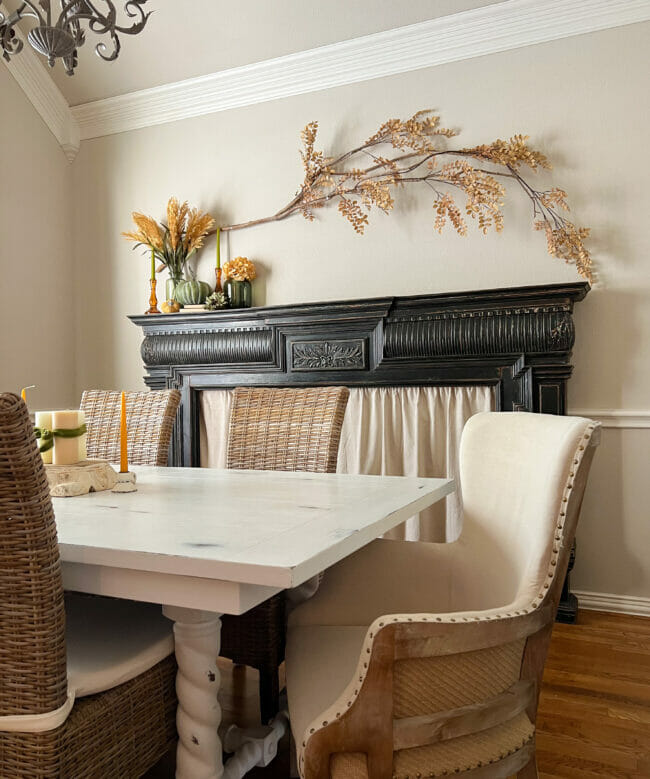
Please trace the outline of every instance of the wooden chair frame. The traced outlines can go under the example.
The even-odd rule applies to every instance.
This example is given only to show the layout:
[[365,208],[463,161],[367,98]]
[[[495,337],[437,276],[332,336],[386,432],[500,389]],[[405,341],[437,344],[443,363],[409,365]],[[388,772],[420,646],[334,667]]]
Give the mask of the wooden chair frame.
[[[599,424],[591,423],[579,445],[565,488],[557,523],[554,548],[546,580],[538,597],[522,609],[435,615],[390,615],[379,618],[369,628],[358,669],[358,684],[348,688],[332,708],[308,728],[298,757],[304,779],[331,779],[330,760],[335,753],[365,753],[370,779],[394,779],[393,754],[398,750],[431,744],[484,730],[506,722],[523,711],[535,722],[545,661],[590,467],[600,436]],[[499,646],[525,638],[519,679],[509,689],[487,701],[429,715],[397,719],[393,716],[393,668],[396,660],[458,654]],[[453,774],[477,779],[516,776],[526,779],[537,777],[534,736],[526,745],[498,761]],[[334,718],[328,722],[328,714],[334,711]],[[363,662],[364,653],[370,656]]]

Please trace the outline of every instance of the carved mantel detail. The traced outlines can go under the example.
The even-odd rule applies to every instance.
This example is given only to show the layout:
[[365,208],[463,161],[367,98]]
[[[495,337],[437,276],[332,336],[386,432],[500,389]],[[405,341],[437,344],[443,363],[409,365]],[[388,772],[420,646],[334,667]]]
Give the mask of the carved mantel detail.
[[305,371],[324,370],[348,370],[365,368],[365,341],[361,339],[347,340],[296,341],[292,343],[292,358],[291,363],[293,370]]
[[574,342],[575,333],[571,312],[568,306],[549,305],[532,308],[468,310],[406,316],[397,315],[389,319],[385,333],[384,353],[386,357],[423,357],[473,355],[496,353],[522,353],[558,351],[570,351]]
[[162,331],[152,334],[146,334],[141,347],[141,355],[146,366],[173,365],[252,363],[270,362],[273,358],[273,332],[268,328],[241,329],[204,331]]

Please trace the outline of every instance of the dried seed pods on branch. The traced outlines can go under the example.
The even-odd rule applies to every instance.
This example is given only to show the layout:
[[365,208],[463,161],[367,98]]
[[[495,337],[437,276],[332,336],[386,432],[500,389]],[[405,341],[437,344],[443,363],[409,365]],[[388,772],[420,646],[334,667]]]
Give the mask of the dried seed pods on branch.
[[438,116],[425,109],[406,120],[389,119],[365,142],[339,156],[330,156],[315,148],[319,123],[311,122],[303,129],[301,157],[305,173],[303,182],[296,194],[283,208],[268,217],[222,227],[222,231],[232,231],[285,219],[299,213],[311,222],[316,210],[336,201],[339,212],[351,223],[357,233],[363,234],[369,223],[369,214],[374,207],[387,214],[393,209],[395,192],[402,186],[422,184],[433,199],[434,227],[440,233],[448,222],[461,235],[466,235],[470,218],[485,235],[491,228],[499,232],[503,229],[502,206],[506,195],[505,180],[517,184],[531,202],[534,229],[546,232],[548,253],[575,265],[579,275],[591,281],[593,277],[592,259],[584,243],[590,230],[578,226],[567,218],[566,194],[562,189],[537,190],[522,173],[522,168],[534,173],[539,169],[552,167],[544,154],[527,145],[528,136],[516,135],[509,139],[471,147],[451,147],[448,141],[457,135],[456,131],[442,127]]

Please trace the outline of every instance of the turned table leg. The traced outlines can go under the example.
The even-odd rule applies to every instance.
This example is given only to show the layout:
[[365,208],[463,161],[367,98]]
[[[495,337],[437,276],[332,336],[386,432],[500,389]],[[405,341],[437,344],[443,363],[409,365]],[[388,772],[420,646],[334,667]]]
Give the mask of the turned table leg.
[[178,698],[177,727],[179,738],[177,753],[176,779],[220,779],[223,773],[222,750],[218,729],[221,719],[221,711],[217,698],[220,682],[220,676],[216,661],[219,653],[221,622],[219,614],[172,606],[164,606],[163,613],[174,622],[175,651],[178,668],[176,687]]

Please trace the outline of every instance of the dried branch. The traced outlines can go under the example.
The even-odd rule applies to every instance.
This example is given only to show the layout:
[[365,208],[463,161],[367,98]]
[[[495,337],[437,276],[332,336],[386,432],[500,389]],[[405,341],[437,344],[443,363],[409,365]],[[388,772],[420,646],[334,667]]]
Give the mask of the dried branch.
[[[473,219],[485,235],[491,228],[499,232],[503,229],[502,205],[507,192],[499,179],[509,179],[518,184],[532,202],[534,229],[546,231],[548,253],[576,265],[579,275],[591,281],[593,277],[592,260],[584,244],[590,230],[578,227],[561,212],[567,212],[566,194],[562,189],[537,190],[523,177],[521,170],[524,166],[534,172],[551,167],[545,155],[527,145],[528,136],[516,135],[509,139],[467,148],[445,148],[445,142],[457,135],[456,131],[441,127],[439,117],[428,111],[420,111],[408,120],[389,119],[365,142],[336,157],[329,157],[315,148],[318,122],[310,122],[301,133],[302,149],[300,153],[305,173],[303,182],[296,194],[282,209],[267,217],[221,227],[222,231],[235,231],[262,224],[284,220],[298,213],[310,221],[315,218],[315,211],[334,201],[338,201],[338,210],[352,225],[356,232],[363,234],[369,222],[368,214],[374,207],[388,214],[394,207],[394,191],[402,185],[422,183],[434,189],[434,228],[441,232],[448,221],[461,236],[467,233],[466,217]],[[462,193],[465,202],[458,206],[449,190]]]

